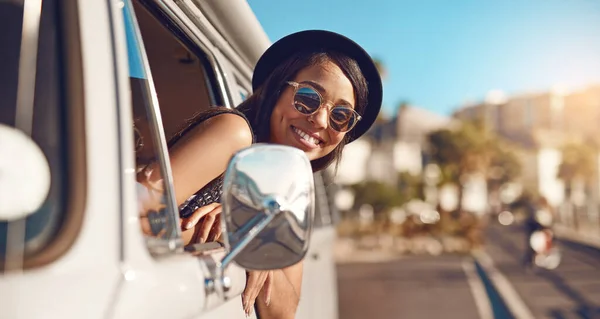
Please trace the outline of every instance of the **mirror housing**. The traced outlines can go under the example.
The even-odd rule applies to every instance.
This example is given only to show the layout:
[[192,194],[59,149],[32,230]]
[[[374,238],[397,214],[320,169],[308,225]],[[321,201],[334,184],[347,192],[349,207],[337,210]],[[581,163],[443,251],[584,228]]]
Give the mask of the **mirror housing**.
[[225,238],[226,247],[229,247],[229,253],[221,262],[223,269],[232,261],[249,270],[267,270],[284,268],[300,262],[307,252],[314,219],[314,183],[311,165],[305,153],[294,147],[279,145],[256,144],[236,153],[230,162],[225,174],[222,199],[223,210],[222,223],[227,232]]
[[[222,302],[230,298],[231,278],[225,276],[226,267],[233,261],[247,270],[265,270],[280,269],[300,262],[307,253],[314,220],[314,184],[312,168],[306,154],[297,148],[279,145],[255,144],[234,154],[226,170],[223,185],[221,223],[226,232],[224,238],[225,248],[228,253],[221,259],[212,259],[211,255],[200,256],[204,266],[205,288],[207,296],[214,295]],[[209,303],[213,306],[217,303]]]
[[12,221],[24,218],[36,212],[44,203],[50,190],[51,182],[51,174],[48,162],[40,147],[28,136],[19,130],[10,126],[0,124],[0,148],[4,156],[0,156],[0,194],[2,194],[2,205],[0,205],[0,221]]

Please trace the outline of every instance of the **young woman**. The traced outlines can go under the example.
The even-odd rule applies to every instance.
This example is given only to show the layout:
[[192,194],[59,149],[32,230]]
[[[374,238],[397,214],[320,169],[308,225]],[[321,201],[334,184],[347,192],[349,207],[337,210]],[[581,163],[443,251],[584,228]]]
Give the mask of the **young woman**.
[[[311,30],[291,34],[274,43],[259,60],[255,68],[252,81],[254,93],[236,109],[214,108],[195,117],[187,126],[168,143],[176,198],[182,219],[183,238],[186,243],[211,241],[219,237],[221,232],[218,220],[221,209],[219,201],[223,173],[230,158],[235,152],[256,142],[275,143],[297,147],[305,152],[311,162],[314,171],[319,171],[340,160],[343,147],[365,133],[374,122],[380,110],[382,98],[382,83],[378,72],[369,55],[356,42],[336,33],[319,30]],[[293,318],[299,301],[302,272],[302,262],[285,269],[274,271],[249,271],[247,285],[242,297],[244,309],[248,315],[256,304],[260,318]],[[161,176],[154,176],[151,164],[148,170],[140,174],[145,183],[155,183]]]

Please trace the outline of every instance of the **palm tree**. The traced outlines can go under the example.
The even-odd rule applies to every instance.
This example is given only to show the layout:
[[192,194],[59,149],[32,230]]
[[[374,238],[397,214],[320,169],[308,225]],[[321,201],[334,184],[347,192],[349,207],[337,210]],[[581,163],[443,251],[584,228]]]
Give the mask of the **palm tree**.
[[586,193],[591,182],[595,172],[595,153],[593,148],[585,144],[570,143],[563,146],[561,150],[562,156],[562,161],[559,167],[557,177],[563,181],[565,185],[565,194],[567,199],[570,200],[572,189],[574,182],[579,181],[583,182],[586,191]]
[[430,133],[427,137],[430,149],[431,160],[439,166],[442,174],[441,184],[448,183],[452,183],[458,185],[458,209],[462,211],[462,204],[463,190],[466,176],[472,173],[482,173],[488,175],[488,171],[499,149],[496,138],[479,122],[466,122],[456,129],[441,129]]
[[502,206],[500,196],[500,190],[502,186],[517,179],[521,174],[522,165],[513,151],[514,146],[508,145],[499,139],[493,151],[493,155],[489,164],[486,175],[489,204],[491,209],[496,213],[499,213]]
[[568,209],[572,215],[575,228],[579,228],[579,220],[578,213],[574,212],[575,204],[572,191],[576,182],[581,182],[583,185],[583,193],[586,199],[588,197],[590,185],[595,172],[595,167],[594,163],[596,158],[594,148],[586,144],[572,143],[562,146],[562,161],[558,170],[557,177],[563,181],[565,186],[564,192]]
[[382,79],[383,80],[385,80],[386,79],[388,74],[387,69],[385,66],[385,65],[381,59],[377,58],[373,58],[373,61],[376,67],[379,72]]

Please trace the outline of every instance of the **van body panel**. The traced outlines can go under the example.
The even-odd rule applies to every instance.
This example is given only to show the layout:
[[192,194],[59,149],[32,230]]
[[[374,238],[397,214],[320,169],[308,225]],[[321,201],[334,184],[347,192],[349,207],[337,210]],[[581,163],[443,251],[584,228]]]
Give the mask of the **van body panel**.
[[[246,285],[246,271],[233,262],[224,273],[232,285],[222,297],[207,289],[208,264],[215,264],[225,255],[224,251],[197,256],[179,251],[162,256],[152,255],[141,229],[136,188],[136,171],[132,103],[127,42],[123,17],[123,2],[107,0],[77,0],[82,66],[85,134],[77,137],[85,140],[85,203],[81,228],[71,247],[61,256],[45,265],[26,270],[0,273],[0,317],[21,318],[245,318],[240,297]],[[218,88],[230,108],[244,101],[241,93],[251,94],[252,67],[271,43],[245,0],[212,1],[180,0],[139,0],[154,5],[179,24],[184,34],[206,53],[218,81]],[[336,232],[331,226],[315,229],[305,264],[301,302],[297,318],[337,318],[336,282],[331,251]]]

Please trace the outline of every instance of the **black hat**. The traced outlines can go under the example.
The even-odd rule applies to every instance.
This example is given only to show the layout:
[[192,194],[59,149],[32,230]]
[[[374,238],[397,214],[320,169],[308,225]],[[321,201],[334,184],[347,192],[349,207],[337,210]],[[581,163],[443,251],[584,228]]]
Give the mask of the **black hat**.
[[352,130],[347,133],[349,136],[349,143],[361,136],[368,130],[375,121],[379,113],[382,104],[383,90],[381,78],[379,72],[369,54],[360,46],[355,42],[344,36],[333,32],[321,30],[307,30],[288,35],[274,43],[264,52],[257,63],[253,73],[252,84],[254,91],[263,84],[276,67],[296,52],[302,51],[313,48],[318,49],[331,50],[342,53],[355,60],[358,64],[367,82],[368,88],[367,104],[364,110],[364,114],[361,114],[362,118]]

